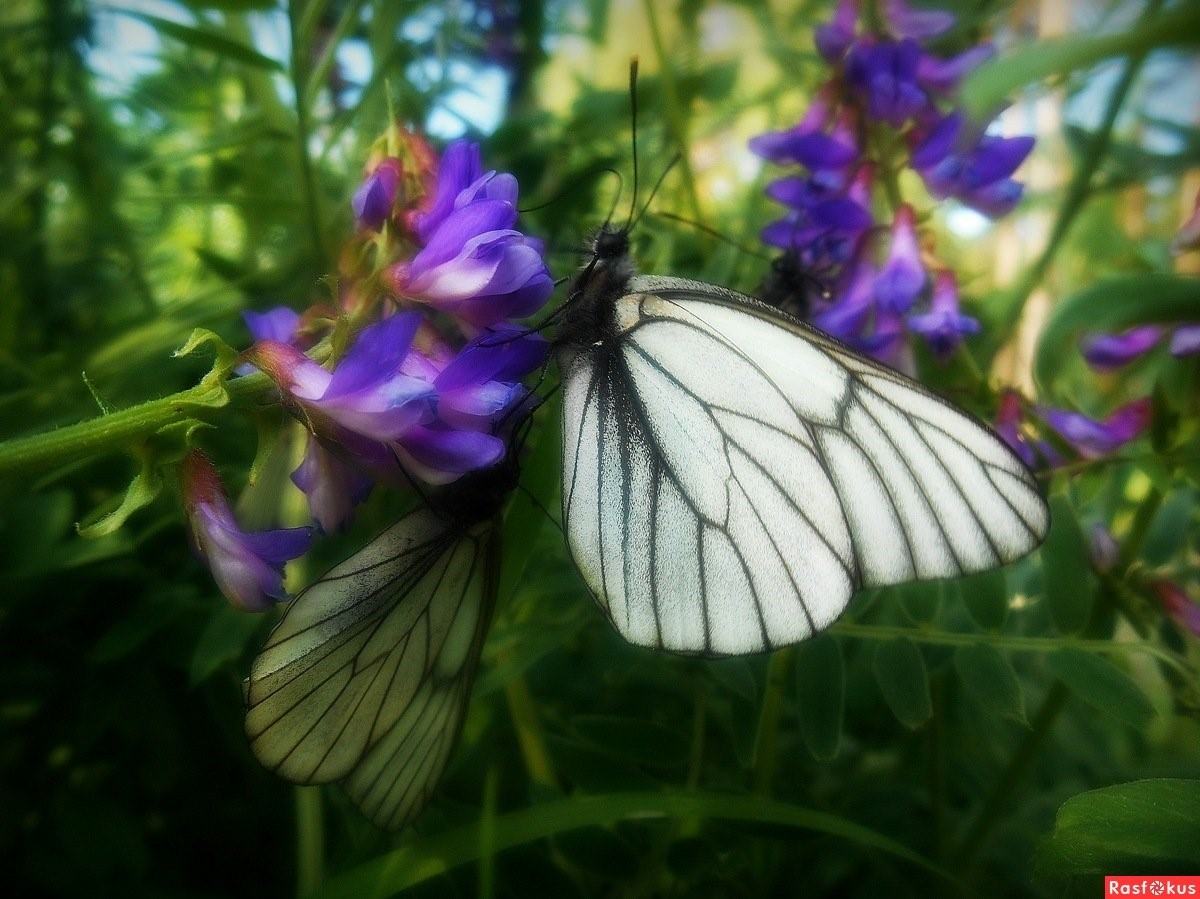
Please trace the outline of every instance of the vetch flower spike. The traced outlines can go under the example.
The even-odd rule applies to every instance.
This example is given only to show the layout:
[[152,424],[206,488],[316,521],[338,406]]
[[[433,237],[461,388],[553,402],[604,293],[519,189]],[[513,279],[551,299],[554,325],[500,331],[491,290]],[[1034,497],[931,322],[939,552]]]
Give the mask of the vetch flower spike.
[[182,463],[182,488],[185,507],[194,544],[201,557],[206,561],[221,592],[237,607],[247,611],[262,611],[287,597],[282,585],[283,564],[307,551],[312,535],[312,528],[304,527],[245,533],[236,522],[218,475],[211,462],[200,451],[191,451]]

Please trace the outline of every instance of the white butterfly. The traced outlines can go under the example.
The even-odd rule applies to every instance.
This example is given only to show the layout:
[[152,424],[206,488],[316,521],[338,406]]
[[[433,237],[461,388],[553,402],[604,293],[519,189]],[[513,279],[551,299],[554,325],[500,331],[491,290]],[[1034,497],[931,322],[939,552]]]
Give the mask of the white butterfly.
[[246,731],[253,752],[264,765],[290,781],[307,784],[341,781],[353,800],[376,825],[393,830],[407,824],[423,809],[446,766],[464,719],[473,679],[496,597],[498,558],[495,514],[514,482],[516,474],[502,467],[464,479],[438,496],[435,508],[423,507],[412,512],[294,598],[253,664],[246,685]]
[[626,231],[604,228],[596,240],[592,260],[572,286],[554,351],[564,387],[562,511],[570,551],[589,589],[619,632],[633,644],[717,656],[758,652],[803,640],[833,623],[857,589],[960,575],[1003,565],[1036,548],[1046,533],[1050,516],[1031,472],[989,428],[912,381],[769,306],[727,289],[677,278],[633,275]]

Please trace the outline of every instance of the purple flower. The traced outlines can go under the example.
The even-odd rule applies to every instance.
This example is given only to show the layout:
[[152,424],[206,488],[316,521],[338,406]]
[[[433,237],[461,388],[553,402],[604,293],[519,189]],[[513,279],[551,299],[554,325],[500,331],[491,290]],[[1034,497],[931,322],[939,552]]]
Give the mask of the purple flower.
[[375,231],[380,230],[385,222],[391,218],[396,200],[403,172],[401,160],[389,157],[380,162],[366,178],[355,193],[352,200],[352,206],[357,221],[361,227]]
[[1193,355],[1200,352],[1200,324],[1181,325],[1173,332],[1169,347],[1172,355],[1178,357]]
[[291,346],[268,341],[257,344],[249,353],[249,358],[285,391],[320,432],[332,433],[343,430],[374,441],[387,442],[402,438],[413,426],[432,419],[434,391],[431,384],[402,373],[401,367],[421,318],[414,312],[389,317],[363,330],[331,373]]
[[1093,334],[1085,337],[1081,343],[1082,354],[1092,367],[1099,370],[1111,370],[1122,367],[1148,352],[1160,341],[1163,332],[1160,327],[1153,325],[1145,325],[1126,330],[1120,333],[1107,333]]
[[1022,416],[1021,397],[1013,390],[1007,390],[1002,393],[995,421],[995,429],[1008,445],[1028,467],[1033,468],[1037,461],[1037,453],[1021,430]]
[[1162,604],[1164,610],[1178,625],[1200,637],[1200,605],[1191,599],[1180,585],[1164,579],[1155,579],[1150,585]]
[[980,65],[995,55],[995,47],[990,42],[971,47],[952,57],[943,59],[923,53],[918,63],[917,74],[918,82],[930,92],[945,95],[954,93],[964,77]]
[[935,276],[929,312],[910,315],[908,319],[909,328],[923,336],[937,356],[945,358],[961,343],[963,337],[979,333],[980,325],[976,318],[960,313],[957,285],[954,274],[949,271],[941,271]]
[[749,145],[751,151],[776,164],[799,163],[820,175],[821,183],[827,187],[840,187],[842,180],[838,174],[857,158],[860,152],[853,130],[845,117],[839,118],[830,132],[826,133],[829,116],[828,106],[819,95],[813,102],[801,122],[792,128],[776,132],[769,132],[750,138]]
[[814,35],[814,40],[819,53],[830,63],[835,63],[841,59],[855,38],[857,14],[857,3],[853,0],[838,0],[833,16],[830,22],[817,26]]
[[290,344],[295,344],[301,318],[297,312],[287,306],[278,306],[261,313],[246,310],[242,313],[244,321],[254,341],[270,340]]
[[315,435],[309,434],[305,455],[300,465],[291,475],[291,480],[306,496],[311,516],[323,532],[331,533],[342,528],[349,522],[355,506],[365,500],[372,487],[372,480],[352,463],[344,459]]
[[490,431],[521,402],[530,394],[522,382],[523,378],[543,364],[549,345],[540,335],[505,325],[485,333],[467,345],[437,376],[434,383],[438,393],[438,418],[453,427],[468,429]]
[[1151,402],[1149,398],[1143,398],[1120,407],[1103,420],[1097,420],[1073,411],[1042,407],[1039,411],[1046,422],[1063,437],[1085,458],[1094,458],[1106,455],[1138,437],[1149,424],[1151,412]]
[[1022,186],[1009,177],[1021,164],[1032,150],[1035,140],[1031,137],[1002,138],[984,134],[967,149],[962,146],[967,139],[964,130],[965,119],[961,112],[955,111],[937,121],[913,148],[911,158],[912,166],[920,173],[931,193],[940,198],[953,197],[978,210],[996,218],[1011,210],[1022,194]]
[[437,188],[429,210],[415,218],[416,231],[425,246],[412,259],[393,266],[387,274],[391,289],[398,295],[448,312],[476,331],[503,320],[528,316],[541,307],[553,291],[553,282],[544,262],[542,243],[515,230],[517,183],[511,175],[488,172],[473,178],[480,167],[478,145],[458,141],[448,147],[439,167]]
[[192,451],[184,459],[182,469],[182,489],[192,537],[198,553],[206,561],[221,592],[238,608],[248,611],[262,611],[286,597],[282,584],[283,563],[304,554],[312,538],[311,528],[304,527],[248,533],[240,529],[234,517],[216,471],[209,460],[200,452]]
[[902,313],[910,309],[925,285],[926,275],[921,262],[913,209],[905,203],[897,210],[891,229],[891,242],[888,259],[880,272],[875,284],[875,296],[881,307],[891,312]]
[[860,40],[851,47],[846,58],[846,78],[848,83],[866,98],[869,112],[872,117],[899,126],[929,107],[929,99],[917,80],[917,71],[921,50],[914,40],[906,39],[899,42]]
[[938,36],[952,28],[955,22],[955,16],[943,10],[915,9],[905,0],[884,0],[884,14],[891,31],[898,36],[918,40],[924,40]]

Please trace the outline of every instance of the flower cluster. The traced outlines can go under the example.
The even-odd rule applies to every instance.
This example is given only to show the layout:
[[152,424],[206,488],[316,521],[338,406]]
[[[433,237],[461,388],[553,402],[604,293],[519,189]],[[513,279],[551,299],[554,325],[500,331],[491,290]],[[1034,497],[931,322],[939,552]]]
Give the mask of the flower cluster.
[[[762,231],[763,242],[794,256],[798,268],[810,274],[797,305],[819,327],[855,347],[897,367],[909,368],[907,335],[920,335],[939,358],[951,354],[963,339],[980,331],[979,322],[960,311],[956,276],[923,247],[917,213],[898,196],[897,173],[902,164],[918,173],[933,198],[952,198],[990,217],[1005,215],[1019,201],[1023,187],[1011,177],[1033,148],[1032,137],[1001,138],[973,125],[952,103],[961,78],[994,52],[986,43],[949,57],[934,55],[925,45],[954,26],[954,15],[941,11],[912,9],[904,0],[882,2],[878,28],[864,25],[855,0],[839,0],[832,20],[816,30],[817,49],[833,70],[800,123],[788,130],[760,135],[751,141],[751,150],[773,163],[802,166],[806,172],[772,181],[766,192],[789,211]],[[876,221],[874,194],[886,186],[892,219],[886,228]]]
[[[351,201],[359,231],[343,255],[340,308],[315,307],[303,316],[283,307],[245,317],[254,341],[239,371],[258,370],[272,379],[284,404],[308,430],[306,453],[291,479],[305,493],[313,522],[326,533],[344,526],[375,483],[443,485],[502,460],[509,436],[531,396],[522,381],[545,362],[547,341],[514,322],[539,310],[554,289],[539,242],[517,230],[517,182],[513,175],[484,170],[478,145],[463,140],[450,144],[438,160],[421,139],[393,130]],[[243,608],[260,609],[279,596],[279,565],[304,551],[297,531],[243,534],[236,525],[213,474],[202,477],[184,474],[185,496],[199,545],[225,595]],[[304,351],[317,340],[337,347],[339,336],[346,349],[327,368]]]

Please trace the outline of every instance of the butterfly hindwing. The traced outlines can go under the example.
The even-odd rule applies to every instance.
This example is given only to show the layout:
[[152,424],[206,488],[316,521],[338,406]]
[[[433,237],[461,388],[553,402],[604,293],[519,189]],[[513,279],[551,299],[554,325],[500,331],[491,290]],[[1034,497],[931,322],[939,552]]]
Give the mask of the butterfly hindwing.
[[618,630],[633,643],[676,651],[724,655],[758,651],[802,640],[834,621],[857,588],[965,574],[1012,561],[1037,545],[1049,524],[1046,508],[1030,472],[990,430],[902,375],[747,297],[711,285],[671,278],[635,277],[615,304],[616,334],[564,358],[564,519],[571,551],[585,579]]
[[330,571],[294,600],[253,664],[247,684],[246,730],[254,752],[264,765],[298,784],[343,780],[351,796],[378,825],[393,828],[406,824],[424,805],[446,765],[466,709],[470,686],[494,602],[494,538],[488,523],[464,529],[423,508],[409,514],[353,556]]

